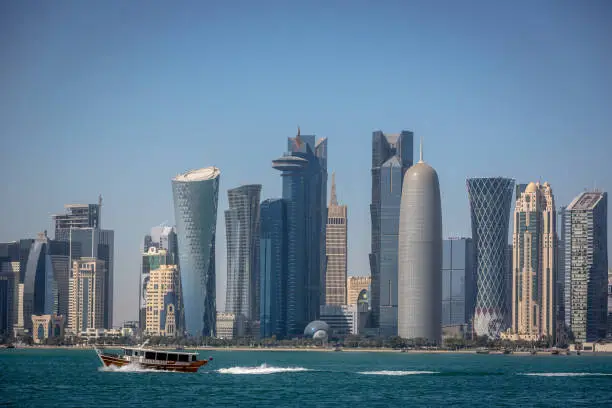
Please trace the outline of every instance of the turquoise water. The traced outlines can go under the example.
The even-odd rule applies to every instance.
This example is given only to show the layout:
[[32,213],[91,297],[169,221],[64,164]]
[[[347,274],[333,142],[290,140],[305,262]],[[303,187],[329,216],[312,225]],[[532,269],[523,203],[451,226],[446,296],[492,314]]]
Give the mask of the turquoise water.
[[74,407],[109,406],[184,407],[225,406],[254,407],[334,407],[363,405],[369,407],[449,406],[458,407],[612,407],[612,355],[553,356],[483,355],[469,354],[435,355],[403,353],[331,352],[266,352],[214,351],[199,353],[203,357],[213,356],[214,360],[196,374],[137,371],[131,370],[103,371],[93,350],[37,349],[0,350],[0,406],[30,407],[61,406]]

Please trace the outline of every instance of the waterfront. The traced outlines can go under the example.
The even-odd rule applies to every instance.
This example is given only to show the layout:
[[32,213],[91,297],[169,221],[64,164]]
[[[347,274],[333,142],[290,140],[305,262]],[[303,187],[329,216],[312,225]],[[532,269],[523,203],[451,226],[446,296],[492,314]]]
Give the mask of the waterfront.
[[612,355],[555,356],[547,355],[529,356],[499,355],[383,353],[360,352],[342,353],[220,351],[212,350],[200,351],[201,358],[213,356],[213,362],[196,374],[154,372],[129,369],[103,371],[93,350],[53,349],[24,349],[0,350],[0,406],[32,407],[51,406],[144,406],[151,407],[174,406],[221,406],[260,407],[285,406],[314,407],[350,406],[359,403],[375,407],[398,406],[440,406],[444,405],[478,407],[498,406],[545,407],[570,406],[603,406],[612,404]]

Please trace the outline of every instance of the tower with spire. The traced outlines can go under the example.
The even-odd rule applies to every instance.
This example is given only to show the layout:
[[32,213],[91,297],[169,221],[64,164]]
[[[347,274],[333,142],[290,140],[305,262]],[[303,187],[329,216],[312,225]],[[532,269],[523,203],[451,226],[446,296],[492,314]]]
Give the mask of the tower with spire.
[[335,171],[332,175],[331,188],[326,229],[326,258],[327,260],[325,288],[326,298],[326,305],[331,305],[338,306],[347,304],[346,294],[347,272],[347,205],[338,205],[335,178]]

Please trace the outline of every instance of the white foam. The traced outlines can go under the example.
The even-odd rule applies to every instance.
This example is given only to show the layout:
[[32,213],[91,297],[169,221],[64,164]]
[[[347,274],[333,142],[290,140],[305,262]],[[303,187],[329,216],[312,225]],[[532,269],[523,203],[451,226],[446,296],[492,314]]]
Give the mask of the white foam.
[[270,366],[264,363],[263,365],[252,367],[236,367],[224,368],[217,370],[218,373],[223,374],[233,374],[237,375],[254,374],[271,374],[287,372],[299,372],[312,371],[302,367],[280,367]]
[[401,371],[385,370],[380,371],[372,371],[358,372],[358,374],[367,375],[378,375],[399,376],[411,375],[434,374],[438,374],[438,372],[430,371]]
[[575,372],[568,372],[564,373],[560,372],[556,373],[551,372],[549,373],[522,373],[522,375],[530,376],[553,377],[570,377],[593,376],[612,376],[612,374],[608,373],[597,373]]
[[143,367],[137,364],[129,364],[120,367],[113,365],[101,367],[100,366],[99,371],[108,372],[113,372],[134,373],[155,372],[160,370],[157,370]]

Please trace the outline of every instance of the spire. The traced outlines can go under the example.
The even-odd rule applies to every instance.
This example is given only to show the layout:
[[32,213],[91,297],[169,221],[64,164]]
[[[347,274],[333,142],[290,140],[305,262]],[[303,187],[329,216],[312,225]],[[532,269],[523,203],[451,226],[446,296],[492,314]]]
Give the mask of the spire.
[[421,135],[420,142],[420,158],[419,163],[423,162],[423,138]]
[[332,171],[332,176],[330,200],[330,206],[333,205],[338,205],[336,193],[335,174],[335,170],[333,173]]

